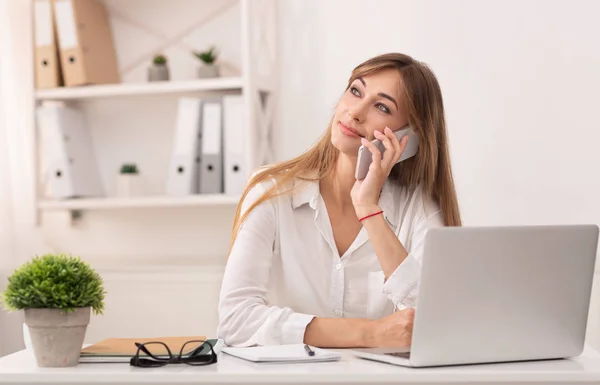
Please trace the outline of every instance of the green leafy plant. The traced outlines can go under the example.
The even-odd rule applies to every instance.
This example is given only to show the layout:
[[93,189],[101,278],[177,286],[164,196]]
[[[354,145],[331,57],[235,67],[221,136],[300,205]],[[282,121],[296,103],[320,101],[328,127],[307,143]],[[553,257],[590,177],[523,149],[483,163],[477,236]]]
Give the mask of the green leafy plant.
[[120,173],[123,174],[137,174],[140,172],[139,171],[136,164],[130,163],[132,164],[126,163],[121,166]]
[[213,64],[216,60],[218,56],[218,54],[214,46],[213,46],[208,49],[209,50],[203,51],[195,51],[193,52],[196,57],[204,63],[204,64],[209,65]]
[[17,268],[9,278],[7,286],[0,298],[0,302],[8,311],[13,311],[31,308],[42,308],[61,309],[68,313],[72,312],[81,307],[91,307],[95,314],[103,314],[105,293],[102,278],[86,263],[79,258],[60,254],[48,254],[41,256],[36,256],[26,263]]
[[157,54],[159,55],[155,55],[153,59],[153,64],[158,65],[165,65],[167,62],[167,57],[161,54]]

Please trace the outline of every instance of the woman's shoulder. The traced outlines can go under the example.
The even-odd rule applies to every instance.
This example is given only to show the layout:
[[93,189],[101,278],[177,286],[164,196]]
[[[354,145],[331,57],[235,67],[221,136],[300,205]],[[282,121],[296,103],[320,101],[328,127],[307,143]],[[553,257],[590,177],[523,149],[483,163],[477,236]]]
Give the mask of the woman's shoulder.
[[[268,192],[272,190],[273,192],[273,197],[264,201],[260,204],[275,204],[274,196],[285,197],[287,192],[291,191],[298,182],[297,177],[291,180],[286,182],[282,175],[275,176],[268,173],[269,167],[265,166],[255,171],[248,179],[248,182],[245,188],[248,190],[244,199],[244,206],[248,206],[259,199]],[[266,172],[266,174],[261,174],[262,172]]]
[[[277,194],[284,194],[303,187],[308,184],[318,182],[318,173],[315,171],[307,171],[293,177],[287,177],[285,170],[277,175],[268,175],[270,169],[266,166],[259,169],[252,174],[248,180],[248,184],[252,184],[252,185],[249,191],[253,191],[255,193],[263,193],[274,187]],[[259,182],[253,182],[254,178],[263,172],[268,174],[262,175]]]
[[263,169],[259,169],[252,174],[249,178],[245,189],[247,190],[246,194],[244,198],[244,206],[251,204],[257,200],[273,187],[276,183],[275,178],[271,177],[262,178],[256,182],[255,179],[260,173]]

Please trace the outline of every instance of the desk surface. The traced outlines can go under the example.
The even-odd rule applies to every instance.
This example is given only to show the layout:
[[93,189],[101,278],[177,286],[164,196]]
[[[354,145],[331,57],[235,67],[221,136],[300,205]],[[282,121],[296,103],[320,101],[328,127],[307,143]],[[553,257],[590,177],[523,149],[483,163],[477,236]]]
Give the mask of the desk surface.
[[581,356],[567,360],[559,360],[412,369],[359,359],[342,350],[343,359],[337,362],[282,364],[252,363],[220,353],[218,363],[205,367],[193,367],[186,365],[174,365],[152,369],[135,368],[125,364],[82,364],[73,368],[38,368],[31,352],[26,350],[0,358],[0,384],[73,384],[77,383],[112,384],[160,384],[187,383],[218,384],[223,383],[259,384],[271,383],[284,384],[331,384],[335,383],[361,384],[398,383],[404,384],[443,383],[544,383],[560,384],[589,383],[600,384],[600,353],[587,348]]

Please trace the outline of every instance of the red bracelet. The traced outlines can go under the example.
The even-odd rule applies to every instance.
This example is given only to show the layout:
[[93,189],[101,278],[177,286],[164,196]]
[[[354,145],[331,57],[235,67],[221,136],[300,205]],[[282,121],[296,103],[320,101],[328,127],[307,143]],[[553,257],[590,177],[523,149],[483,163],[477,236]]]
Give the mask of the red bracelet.
[[383,213],[383,210],[380,211],[375,213],[373,213],[371,214],[363,217],[359,219],[359,222],[363,221],[363,220],[373,216],[378,215]]

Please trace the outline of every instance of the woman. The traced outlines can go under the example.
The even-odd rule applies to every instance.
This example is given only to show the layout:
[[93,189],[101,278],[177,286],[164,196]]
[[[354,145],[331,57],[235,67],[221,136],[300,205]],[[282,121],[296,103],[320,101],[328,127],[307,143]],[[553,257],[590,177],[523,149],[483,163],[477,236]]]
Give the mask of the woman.
[[[220,295],[218,336],[228,345],[239,346],[304,343],[321,347],[377,347],[410,345],[425,233],[432,227],[462,225],[451,170],[441,90],[435,77],[426,66],[406,55],[393,53],[374,57],[355,68],[325,134],[315,146],[299,157],[262,170],[251,179],[236,213],[231,248]],[[400,142],[393,133],[410,124],[420,140],[417,155],[396,164],[406,144],[406,136]],[[362,143],[372,154],[372,163],[364,180],[355,180],[357,153]],[[380,138],[386,149],[383,156],[370,141]]]

